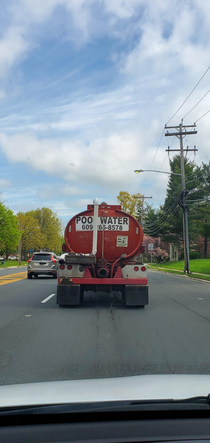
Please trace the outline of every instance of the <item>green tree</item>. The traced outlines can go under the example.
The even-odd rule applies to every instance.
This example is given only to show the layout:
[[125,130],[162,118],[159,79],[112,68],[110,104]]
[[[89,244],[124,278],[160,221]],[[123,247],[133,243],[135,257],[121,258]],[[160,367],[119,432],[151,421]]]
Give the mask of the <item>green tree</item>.
[[[160,214],[163,223],[160,232],[164,241],[176,243],[182,246],[183,240],[183,228],[182,199],[181,169],[181,164],[180,155],[176,155],[170,162],[171,172],[181,175],[175,175],[171,174],[169,179],[165,202],[160,208]],[[186,158],[184,160],[186,188],[186,196],[191,195],[199,185],[199,180],[200,168]],[[192,221],[188,213],[189,227],[189,234],[190,240],[194,238],[194,234],[190,228]]]
[[21,246],[22,254],[24,258],[25,261],[26,259],[30,249],[37,250],[41,248],[43,243],[45,243],[45,239],[46,240],[41,232],[40,228],[36,219],[31,216],[31,215],[27,213],[19,212],[17,215],[20,233],[21,233]]
[[207,259],[208,253],[208,241],[210,234],[210,220],[209,222],[206,218],[205,223],[202,223],[201,226],[201,234],[204,238],[204,259]]
[[153,205],[146,204],[146,208],[145,213],[143,226],[145,234],[150,236],[153,237],[159,237],[161,230],[162,224],[162,220],[159,207],[158,209],[157,209],[152,206]]
[[12,210],[7,207],[1,202],[0,203],[0,253],[2,254],[6,254],[6,258],[8,258],[9,254],[12,252],[16,251],[17,246],[20,235],[18,228],[18,221]]
[[50,208],[44,208],[33,210],[26,213],[36,219],[39,227],[40,227],[40,231],[43,237],[42,244],[41,248],[46,250],[55,252],[60,253],[61,249],[62,235],[63,237],[62,228],[62,221],[58,218],[57,214],[53,212]]
[[210,234],[210,206],[209,202],[202,201],[200,202],[196,202],[195,200],[195,203],[191,203],[189,210],[190,218],[190,226],[191,234],[194,238],[194,242],[197,242],[200,236],[204,238],[204,247],[203,254],[204,258],[207,258],[208,247],[208,243]]

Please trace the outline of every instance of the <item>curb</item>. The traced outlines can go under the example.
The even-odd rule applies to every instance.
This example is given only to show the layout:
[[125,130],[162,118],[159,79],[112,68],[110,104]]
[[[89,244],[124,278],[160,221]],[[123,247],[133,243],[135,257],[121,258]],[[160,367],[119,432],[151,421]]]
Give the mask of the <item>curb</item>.
[[18,266],[11,266],[3,269],[13,269],[18,268],[16,269],[23,267],[25,267],[25,265],[22,265]]
[[149,269],[156,272],[164,272],[162,273],[173,275],[181,278],[185,277],[184,278],[192,279],[191,280],[199,282],[210,283],[210,280],[205,280],[201,278],[194,278],[190,276],[184,275],[173,273],[168,272],[166,271],[162,271],[162,270],[147,268]]

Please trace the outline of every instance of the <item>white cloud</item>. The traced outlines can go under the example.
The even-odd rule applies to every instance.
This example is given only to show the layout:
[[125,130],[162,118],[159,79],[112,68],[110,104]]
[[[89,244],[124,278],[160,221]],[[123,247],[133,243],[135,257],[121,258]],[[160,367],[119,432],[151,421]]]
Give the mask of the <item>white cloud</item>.
[[104,4],[107,11],[117,16],[118,18],[123,19],[127,19],[131,17],[135,14],[136,10],[140,5],[144,5],[146,1],[142,0],[104,0]]
[[147,146],[148,140],[141,138],[136,134],[125,132],[120,134],[114,133],[106,138],[102,138],[93,140],[87,145],[74,143],[67,139],[39,139],[31,134],[26,134],[9,136],[1,133],[0,140],[2,150],[10,162],[21,162],[33,167],[34,169],[46,172],[62,179],[68,182],[75,182],[74,186],[79,186],[75,183],[94,185],[110,188],[120,189],[128,187],[133,179],[133,172],[139,162],[139,167],[146,167],[155,151],[153,148],[145,152],[145,143]]
[[[94,87],[86,90],[87,78],[82,77],[82,69],[80,64],[72,71],[61,70],[61,76],[49,77],[48,89],[43,92],[44,99],[37,107],[29,104],[22,108],[22,101],[0,120],[3,133],[0,137],[1,148],[8,161],[15,164],[22,163],[37,171],[41,171],[67,183],[63,185],[43,186],[42,190],[36,189],[37,198],[51,202],[53,194],[56,199],[60,198],[67,200],[59,210],[65,213],[68,200],[85,194],[87,184],[92,186],[91,192],[101,192],[105,196],[112,190],[114,196],[120,190],[136,191],[149,189],[154,176],[136,177],[132,171],[138,167],[148,169],[153,159],[163,126],[184,100],[209,64],[210,42],[210,4],[203,0],[186,0],[184,4],[179,0],[157,0],[153,2],[146,0],[48,0],[22,0],[13,4],[13,13],[9,27],[0,40],[0,75],[4,78],[13,67],[30,54],[30,49],[41,42],[38,38],[48,25],[50,30],[51,20],[59,11],[61,19],[58,26],[62,26],[64,14],[66,19],[63,31],[63,39],[80,40],[84,43],[105,36],[104,41],[114,35],[118,41],[125,39],[125,45],[119,49],[115,40],[108,51],[108,57],[114,64],[114,69],[110,68],[110,76],[116,76],[115,83],[110,86],[108,77],[100,79],[103,92],[96,94]],[[209,87],[209,76],[206,76],[176,118],[176,123],[199,100]],[[209,135],[209,115],[199,122],[199,156],[206,152]],[[81,75],[82,89],[56,96],[56,86],[72,76],[71,82]],[[208,110],[208,97],[186,118],[189,124]],[[164,196],[165,187],[163,183],[166,179],[164,175],[159,175],[149,193],[157,193],[157,188],[162,187],[156,197],[160,201]],[[161,144],[153,165],[153,169],[160,169],[165,157],[165,149],[169,140]],[[36,90],[40,94],[38,82],[32,78]],[[52,102],[48,92],[50,86],[54,94]],[[90,67],[84,69],[95,78]],[[5,92],[1,88],[0,97],[5,98]],[[53,28],[48,37],[55,38]],[[89,64],[89,59],[82,64]],[[195,144],[192,138],[189,143]],[[144,182],[143,189],[139,186]]]
[[29,46],[22,34],[22,31],[20,27],[10,27],[0,41],[0,77],[5,77],[8,71],[12,66],[15,63],[20,60],[21,60]]
[[131,122],[136,120],[142,111],[142,107],[145,106],[144,115],[146,110],[145,95],[140,88],[128,85],[109,91],[102,93],[74,97],[74,101],[69,95],[69,104],[67,94],[67,104],[58,104],[54,106],[49,106],[43,109],[43,107],[37,107],[30,109],[27,113],[14,113],[2,119],[0,125],[2,131],[22,132],[25,130],[32,130],[43,135],[48,131],[72,131],[79,130],[80,134],[87,129],[101,134],[101,131],[108,133],[114,129],[116,130],[116,124],[124,125],[125,122]]
[[[160,2],[147,3],[144,18],[139,24],[141,28],[142,34],[140,41],[131,53],[129,53],[126,60],[123,60],[124,66],[124,72],[138,76],[144,74],[146,71],[162,77],[171,73],[172,77],[179,70],[185,67],[188,73],[193,68],[194,73],[203,72],[208,62],[206,58],[206,50],[207,38],[210,34],[210,30],[206,26],[205,43],[203,45],[203,25],[209,24],[210,10],[210,5],[204,15],[204,9],[199,7],[196,1],[190,3],[186,3],[180,8],[180,1],[173,1],[174,11],[171,11],[171,3],[167,2],[162,2],[162,7],[160,7]],[[195,30],[199,25],[199,17],[202,16],[202,28],[201,32],[195,34]]]
[[3,188],[8,188],[10,185],[10,181],[6,179],[0,179],[0,190]]
[[65,184],[67,185],[62,185],[54,184],[46,185],[42,184],[40,189],[38,188],[36,193],[37,197],[41,200],[54,200],[57,198],[70,197],[74,197],[80,196],[86,194],[86,190],[83,189],[76,186]]

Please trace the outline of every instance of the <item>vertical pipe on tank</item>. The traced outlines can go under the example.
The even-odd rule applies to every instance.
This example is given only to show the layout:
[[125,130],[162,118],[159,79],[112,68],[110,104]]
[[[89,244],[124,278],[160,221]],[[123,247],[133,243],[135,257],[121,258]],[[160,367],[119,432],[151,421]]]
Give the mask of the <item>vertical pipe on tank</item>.
[[102,228],[102,258],[104,258],[104,231],[105,227],[104,222],[104,210],[102,213],[102,221],[103,219]]
[[93,235],[92,250],[92,254],[94,254],[94,256],[97,252],[97,233],[98,215],[98,206],[99,202],[97,198],[95,198],[93,202],[94,206],[93,226]]

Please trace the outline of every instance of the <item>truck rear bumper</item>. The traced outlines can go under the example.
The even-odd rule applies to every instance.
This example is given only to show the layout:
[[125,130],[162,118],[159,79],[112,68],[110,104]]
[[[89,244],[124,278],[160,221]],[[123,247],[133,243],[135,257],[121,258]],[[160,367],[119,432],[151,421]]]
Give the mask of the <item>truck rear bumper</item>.
[[133,286],[139,285],[143,286],[148,285],[148,279],[146,278],[138,279],[130,278],[77,278],[65,278],[67,277],[61,278],[62,277],[58,278],[58,284],[68,284],[79,285],[101,285],[99,286],[108,285],[112,286],[115,285],[121,286],[126,285],[135,285]]

